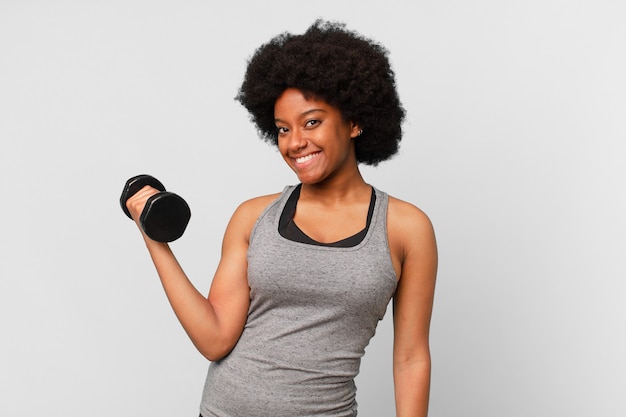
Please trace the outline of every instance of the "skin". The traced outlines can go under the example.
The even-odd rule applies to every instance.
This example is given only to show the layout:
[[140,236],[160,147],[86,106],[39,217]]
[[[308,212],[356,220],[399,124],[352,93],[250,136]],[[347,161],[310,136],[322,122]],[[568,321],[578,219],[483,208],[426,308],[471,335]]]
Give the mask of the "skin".
[[[355,154],[355,142],[359,136],[360,127],[344,119],[338,109],[321,100],[304,96],[299,90],[287,89],[275,102],[275,116],[278,133],[278,147],[282,157],[303,184],[294,219],[300,229],[317,241],[327,243],[334,242],[357,233],[365,227],[372,187],[361,176]],[[430,379],[429,331],[437,266],[437,251],[433,228],[427,216],[417,207],[389,196],[388,217],[388,238],[392,262],[399,282],[394,298],[394,335],[393,366],[397,417],[423,417],[427,415]],[[142,232],[143,238],[154,263],[167,296],[177,317],[197,349],[212,362],[230,353],[242,333],[248,313],[250,290],[248,286],[246,253],[252,228],[259,214],[280,195],[274,194],[246,201],[237,208],[228,225],[224,236],[221,257],[207,298],[198,292],[187,277],[167,244],[153,241]],[[145,187],[127,201],[127,206],[136,223],[147,199],[158,191]]]

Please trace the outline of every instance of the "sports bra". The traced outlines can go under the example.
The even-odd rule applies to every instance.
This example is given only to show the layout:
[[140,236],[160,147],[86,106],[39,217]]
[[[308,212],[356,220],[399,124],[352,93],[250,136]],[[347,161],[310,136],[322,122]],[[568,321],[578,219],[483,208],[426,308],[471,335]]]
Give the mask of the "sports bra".
[[293,219],[295,214],[297,204],[300,194],[302,184],[298,184],[290,196],[285,206],[280,218],[278,231],[281,236],[289,240],[312,245],[332,247],[344,247],[344,248],[357,246],[365,237],[370,226],[376,200],[376,195],[372,186],[372,190],[365,228],[359,232],[349,237],[335,242],[327,243],[318,242],[307,235],[297,226]]

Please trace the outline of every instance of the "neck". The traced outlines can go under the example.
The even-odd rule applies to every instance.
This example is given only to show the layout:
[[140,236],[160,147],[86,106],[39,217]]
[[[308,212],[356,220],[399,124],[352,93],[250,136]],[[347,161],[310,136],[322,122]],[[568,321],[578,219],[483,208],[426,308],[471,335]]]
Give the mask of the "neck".
[[302,184],[301,195],[300,199],[314,199],[319,202],[327,204],[339,203],[348,200],[360,199],[364,197],[369,198],[371,191],[371,186],[366,183],[357,167],[354,173],[350,177],[334,178],[330,178],[320,183],[310,184]]

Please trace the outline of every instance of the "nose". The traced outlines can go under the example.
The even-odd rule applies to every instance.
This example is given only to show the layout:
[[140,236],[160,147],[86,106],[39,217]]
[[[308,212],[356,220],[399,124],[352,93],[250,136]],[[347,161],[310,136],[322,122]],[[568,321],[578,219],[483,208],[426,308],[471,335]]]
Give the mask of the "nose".
[[288,137],[288,148],[290,152],[295,152],[299,151],[303,149],[307,146],[307,140],[304,133],[298,129],[293,129],[295,130],[290,131]]

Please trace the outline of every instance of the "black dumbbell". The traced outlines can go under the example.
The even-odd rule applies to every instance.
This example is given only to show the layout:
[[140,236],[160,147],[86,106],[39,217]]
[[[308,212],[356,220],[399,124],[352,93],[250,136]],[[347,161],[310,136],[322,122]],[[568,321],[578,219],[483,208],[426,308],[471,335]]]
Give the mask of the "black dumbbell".
[[159,193],[152,196],[148,199],[142,212],[139,219],[140,225],[147,236],[153,240],[160,242],[171,242],[181,237],[185,230],[190,219],[191,213],[188,205],[183,198],[173,193],[166,191],[162,183],[152,176],[146,175],[139,175],[129,179],[126,183],[120,198],[120,202],[122,209],[127,216],[132,219],[129,211],[126,205],[127,200],[145,186],[148,185],[160,191]]

